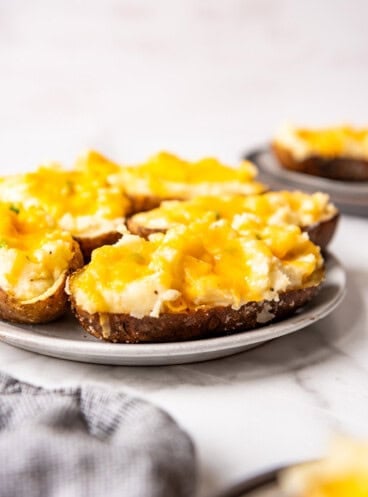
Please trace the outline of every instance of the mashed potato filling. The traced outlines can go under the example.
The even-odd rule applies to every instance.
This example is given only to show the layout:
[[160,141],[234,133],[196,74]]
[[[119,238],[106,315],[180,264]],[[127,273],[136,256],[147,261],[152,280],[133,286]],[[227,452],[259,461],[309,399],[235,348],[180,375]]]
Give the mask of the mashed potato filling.
[[321,129],[314,129],[296,128],[295,126],[287,125],[280,129],[275,138],[274,143],[287,149],[297,161],[301,161],[310,157],[315,156],[327,158],[341,157],[368,160],[368,129],[359,129],[345,126]]
[[244,211],[247,213],[255,214],[268,224],[278,225],[281,224],[294,224],[302,227],[306,226],[310,226],[316,223],[325,221],[337,214],[337,208],[331,203],[328,195],[320,192],[309,194],[298,191],[279,191],[277,192],[270,192],[263,195],[257,195],[248,197],[244,199]]
[[244,222],[248,223],[252,219],[258,219],[269,224],[295,224],[299,226],[307,226],[332,218],[337,212],[335,206],[329,202],[329,195],[322,193],[307,194],[297,191],[293,192],[282,191],[244,197],[239,195],[233,196],[204,196],[185,201],[164,201],[160,207],[147,212],[136,214],[132,220],[138,225],[153,229],[166,229],[175,225],[186,224],[202,217],[207,213],[211,213],[214,220],[225,219],[233,222],[233,227],[238,229]]
[[265,190],[264,185],[255,181],[256,169],[254,165],[247,161],[242,162],[237,168],[232,168],[221,163],[217,159],[207,158],[194,162],[188,162],[164,151],[150,158],[146,163],[135,166],[123,167],[119,173],[113,176],[113,182],[122,186],[129,195],[143,195],[156,196],[160,198],[191,198],[198,195],[241,194],[250,194],[259,193]]
[[0,287],[10,295],[21,301],[27,301],[40,296],[50,289],[57,280],[66,270],[72,257],[72,247],[73,241],[71,235],[56,228],[51,217],[46,217],[44,213],[35,208],[26,209],[15,205],[2,203],[0,207]]
[[153,234],[148,241],[133,235],[125,235],[116,245],[101,247],[93,252],[91,263],[71,279],[70,290],[77,304],[90,313],[126,313],[138,318],[145,316],[158,317],[161,312],[177,312],[196,309],[201,307],[230,306],[235,309],[250,301],[278,300],[280,292],[314,284],[316,273],[321,274],[323,261],[319,250],[297,226],[279,227],[262,226],[255,229],[251,227],[241,235],[225,220],[215,221],[209,216],[203,220],[197,221],[188,226],[178,226],[171,229],[165,234]]
[[114,185],[109,182],[109,176],[116,173],[120,168],[95,152],[89,152],[78,159],[74,169],[66,170],[57,165],[43,166],[34,172],[6,177],[0,181],[0,200],[8,202],[21,203],[26,207],[35,206],[43,209],[56,220],[60,228],[69,231],[75,236],[85,236],[95,232],[105,232],[123,229],[124,217],[129,207],[129,202],[119,186]]

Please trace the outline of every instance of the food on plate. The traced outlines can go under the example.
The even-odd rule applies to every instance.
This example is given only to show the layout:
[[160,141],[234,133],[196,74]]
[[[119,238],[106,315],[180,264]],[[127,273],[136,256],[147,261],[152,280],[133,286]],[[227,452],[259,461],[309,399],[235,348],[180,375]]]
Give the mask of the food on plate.
[[55,219],[59,227],[63,230],[69,231],[78,242],[87,261],[93,249],[99,246],[116,242],[125,230],[125,216],[130,208],[130,202],[119,187],[109,182],[109,176],[121,168],[96,152],[91,151],[77,159],[75,167],[71,170],[64,169],[58,165],[43,166],[33,172],[5,177],[0,182],[0,200],[10,202],[28,207],[33,206],[41,208]]
[[318,247],[295,225],[278,226],[272,225],[255,226],[242,234],[232,228],[230,222],[224,219],[213,221],[211,214],[188,225],[175,226],[164,233],[155,233],[147,239],[134,235],[125,235],[115,245],[102,247],[94,251],[90,263],[72,275],[67,282],[74,312],[84,329],[96,337],[109,341],[129,343],[175,341],[219,336],[249,329],[284,318],[306,303],[317,293],[324,276],[323,260]]
[[282,472],[280,478],[280,486],[287,497],[366,497],[368,494],[368,442],[355,440],[346,438],[339,438],[334,441],[326,458],[319,461],[298,465]]
[[281,128],[274,138],[272,145],[273,150],[281,166],[290,170],[337,180],[354,181],[368,181],[368,129],[362,129],[345,126],[321,129],[307,129],[288,125]]
[[248,226],[250,218],[254,220],[256,216],[262,222],[269,224],[294,224],[300,226],[302,230],[307,231],[312,241],[325,249],[334,234],[338,220],[338,212],[336,208],[329,200],[328,195],[322,193],[308,194],[297,191],[293,192],[282,191],[278,192],[270,192],[259,195],[245,196],[204,196],[185,201],[165,201],[157,208],[150,211],[139,213],[127,219],[128,230],[134,234],[146,237],[153,232],[163,232],[172,227],[182,224],[186,225],[202,217],[207,213],[211,213],[214,219],[226,219],[232,222],[234,228],[240,228],[244,223]]
[[69,233],[56,227],[53,219],[35,207],[25,208],[17,204],[0,203],[0,319],[21,323],[41,323],[53,320],[63,314],[67,306],[67,297],[65,291],[66,278],[70,272],[79,268],[83,265],[83,258],[78,244]]
[[151,209],[158,206],[162,200],[173,199],[185,200],[200,195],[253,194],[265,191],[266,187],[260,183],[255,181],[257,171],[254,165],[248,161],[244,161],[236,168],[232,168],[223,164],[214,158],[205,158],[195,162],[186,161],[164,151],[150,158],[146,163],[135,166],[125,166],[111,179],[114,183],[122,186],[131,200],[133,205],[132,211],[137,212]]

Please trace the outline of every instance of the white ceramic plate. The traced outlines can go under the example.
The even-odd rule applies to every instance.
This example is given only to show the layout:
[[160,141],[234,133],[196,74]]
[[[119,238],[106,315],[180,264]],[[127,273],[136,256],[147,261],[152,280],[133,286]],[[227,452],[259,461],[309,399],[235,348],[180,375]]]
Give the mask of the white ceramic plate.
[[282,168],[269,148],[266,146],[250,152],[245,157],[255,163],[259,169],[259,173],[260,179],[274,189],[280,189],[284,188],[293,189],[299,189],[309,192],[322,191],[329,194],[333,202],[337,204],[342,211],[349,214],[364,216],[368,216],[368,182],[348,182],[333,180],[291,171]]
[[217,494],[212,497],[285,497],[281,492],[277,483],[277,479],[280,469],[276,470],[273,470],[242,481]]
[[305,327],[321,319],[331,313],[342,300],[345,292],[346,277],[344,269],[335,257],[328,253],[326,264],[327,270],[326,279],[320,292],[308,305],[291,317],[280,322],[249,331],[242,332],[227,336],[193,341],[168,343],[136,344],[113,344],[100,341],[86,334],[71,316],[55,322],[44,325],[16,325],[4,322],[0,322],[0,340],[10,345],[24,349],[55,357],[83,362],[122,365],[158,365],[179,364],[209,360],[234,354]]

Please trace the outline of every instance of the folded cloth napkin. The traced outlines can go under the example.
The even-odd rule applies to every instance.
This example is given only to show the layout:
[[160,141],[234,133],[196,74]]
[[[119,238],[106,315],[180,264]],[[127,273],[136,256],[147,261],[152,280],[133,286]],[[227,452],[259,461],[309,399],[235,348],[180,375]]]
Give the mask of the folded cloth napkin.
[[20,382],[0,373],[0,497],[190,497],[195,494],[195,457],[193,444],[188,436],[167,413],[147,402],[126,394],[93,387],[85,387],[73,389],[48,390]]

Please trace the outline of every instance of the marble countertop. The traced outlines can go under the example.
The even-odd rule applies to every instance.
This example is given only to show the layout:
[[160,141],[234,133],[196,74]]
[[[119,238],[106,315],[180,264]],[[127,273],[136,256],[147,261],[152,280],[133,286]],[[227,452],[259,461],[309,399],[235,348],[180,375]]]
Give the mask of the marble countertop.
[[[267,140],[279,122],[288,119],[313,125],[340,122],[368,123],[368,73],[367,58],[368,34],[364,24],[368,10],[367,2],[302,2],[262,0],[196,1],[105,1],[57,2],[17,0],[0,5],[0,132],[0,174],[32,167],[44,160],[60,160],[69,164],[81,149],[92,146],[121,161],[135,161],[163,148],[191,157],[210,154],[235,163],[246,148]],[[348,275],[348,293],[343,303],[331,316],[304,330],[231,357],[199,364],[164,367],[124,367],[91,365],[53,359],[0,344],[0,369],[24,380],[51,387],[92,382],[108,388],[129,390],[166,408],[191,435],[197,447],[200,473],[199,497],[205,497],[243,477],[283,463],[320,455],[333,432],[368,436],[368,256],[368,220],[344,215],[331,249],[344,264]]]

